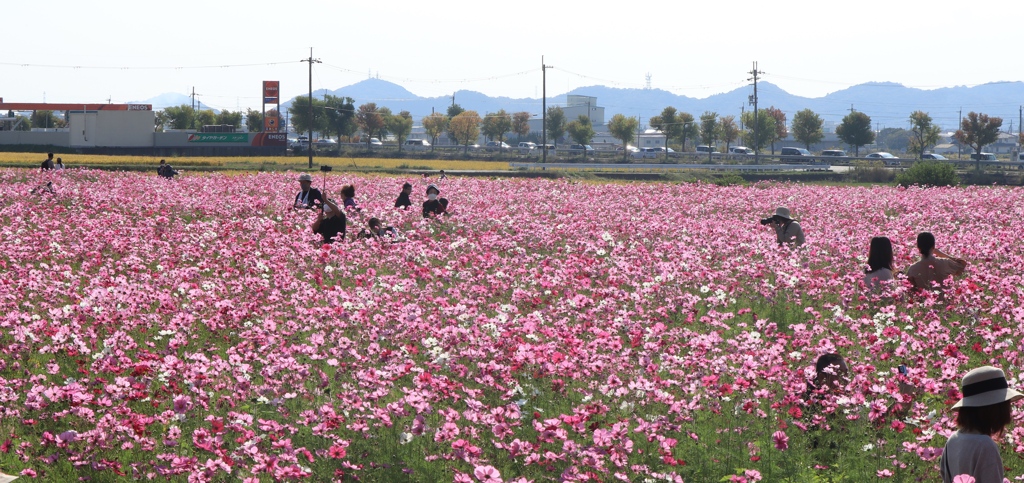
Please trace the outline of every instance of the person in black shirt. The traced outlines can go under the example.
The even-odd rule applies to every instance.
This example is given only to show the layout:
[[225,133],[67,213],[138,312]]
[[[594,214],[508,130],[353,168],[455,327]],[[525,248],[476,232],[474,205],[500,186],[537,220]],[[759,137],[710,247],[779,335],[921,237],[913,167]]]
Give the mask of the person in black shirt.
[[343,241],[345,237],[347,220],[345,215],[332,200],[328,199],[322,205],[318,205],[320,208],[316,219],[311,226],[312,231],[321,235],[323,239],[323,244],[329,244],[338,241]]
[[298,180],[301,188],[300,192],[296,195],[293,206],[297,209],[311,209],[316,207],[318,203],[323,204],[323,197],[320,191],[312,187],[312,177],[309,173],[304,173],[299,176]]
[[403,184],[402,190],[395,202],[395,208],[401,208],[408,209],[412,205],[411,201],[409,197],[412,191],[412,185],[407,182]]
[[54,164],[53,157],[54,156],[52,152],[48,152],[47,154],[48,158],[41,163],[41,170],[46,171],[53,170],[55,166]]
[[171,179],[175,176],[179,174],[171,165],[167,164],[165,160],[161,158],[157,171],[158,175],[167,179]]
[[432,216],[439,216],[446,213],[448,204],[448,200],[444,198],[440,198],[440,192],[438,187],[431,183],[427,188],[427,200],[422,204],[424,218],[428,218]]
[[357,236],[358,239],[368,239],[388,237],[393,239],[397,236],[397,232],[394,227],[388,226],[384,226],[378,218],[375,217],[368,220],[368,227],[361,230]]

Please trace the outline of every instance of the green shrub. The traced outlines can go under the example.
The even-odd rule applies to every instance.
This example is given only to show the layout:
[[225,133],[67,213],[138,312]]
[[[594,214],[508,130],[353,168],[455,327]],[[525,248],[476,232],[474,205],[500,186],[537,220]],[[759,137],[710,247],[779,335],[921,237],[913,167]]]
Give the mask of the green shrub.
[[953,165],[949,163],[930,161],[917,161],[908,169],[896,177],[896,183],[901,186],[919,185],[924,186],[954,186],[959,184],[960,180]]
[[886,183],[890,182],[894,179],[895,175],[893,171],[886,168],[882,161],[873,161],[859,160],[853,162],[853,168],[849,173],[853,181],[865,183]]

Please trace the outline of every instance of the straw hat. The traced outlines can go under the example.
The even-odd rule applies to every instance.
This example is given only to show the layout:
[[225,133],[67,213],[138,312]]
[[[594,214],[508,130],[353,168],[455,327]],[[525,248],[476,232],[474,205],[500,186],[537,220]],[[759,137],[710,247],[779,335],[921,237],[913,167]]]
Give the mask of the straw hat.
[[965,407],[978,407],[994,405],[1007,401],[1014,401],[1024,398],[1024,394],[1009,388],[1003,370],[990,366],[983,366],[970,371],[963,377],[961,391],[964,397],[952,407],[954,409]]
[[784,207],[778,207],[775,212],[775,216],[783,218],[789,220],[793,220],[789,209]]

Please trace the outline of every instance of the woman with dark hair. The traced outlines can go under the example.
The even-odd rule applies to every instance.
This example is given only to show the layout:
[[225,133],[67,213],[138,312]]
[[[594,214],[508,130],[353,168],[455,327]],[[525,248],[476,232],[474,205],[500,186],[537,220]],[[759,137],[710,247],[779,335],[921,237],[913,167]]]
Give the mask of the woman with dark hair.
[[448,200],[440,197],[440,192],[438,187],[434,184],[429,184],[426,191],[428,200],[422,204],[423,210],[422,208],[423,217],[428,218],[434,216],[439,216],[447,213]]
[[347,210],[351,209],[357,211],[357,212],[362,210],[358,205],[354,198],[355,194],[355,186],[350,184],[343,187],[340,192],[341,192],[343,199],[343,207]]
[[835,393],[841,391],[844,386],[848,383],[849,369],[843,357],[837,353],[827,353],[822,355],[816,360],[815,367],[816,374],[813,382],[808,385],[808,393]]
[[893,253],[892,243],[888,237],[875,237],[871,239],[867,264],[868,267],[863,278],[864,284],[871,288],[876,288],[880,286],[882,282],[890,281],[893,277],[892,271]]
[[942,454],[940,470],[944,483],[951,483],[956,476],[965,474],[973,477],[976,483],[1000,483],[1004,481],[1003,465],[998,446],[992,438],[1001,434],[1012,419],[1011,402],[1024,398],[1024,394],[1009,388],[1003,370],[990,366],[983,366],[967,373],[962,380],[962,399],[953,406],[953,410],[958,410],[956,420],[958,429],[947,441]]
[[921,232],[917,238],[917,246],[922,256],[922,260],[909,267],[907,273],[908,279],[916,288],[928,290],[940,289],[949,277],[962,274],[968,264],[966,260],[948,255],[936,248],[936,241],[934,235],[929,232]]

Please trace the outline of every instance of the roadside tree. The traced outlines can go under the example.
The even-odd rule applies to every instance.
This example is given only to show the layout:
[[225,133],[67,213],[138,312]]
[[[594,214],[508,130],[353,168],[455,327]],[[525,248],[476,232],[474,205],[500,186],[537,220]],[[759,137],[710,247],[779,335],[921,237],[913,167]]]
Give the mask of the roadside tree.
[[775,120],[775,128],[770,141],[772,154],[773,156],[775,153],[775,143],[785,139],[789,135],[786,123],[787,121],[787,117],[785,113],[779,109],[772,106],[766,109],[767,114]]
[[[576,143],[583,146],[589,145],[595,134],[589,116],[579,115],[577,119],[569,123],[566,128],[571,139]],[[586,158],[586,149],[581,149],[583,158]]]
[[462,112],[452,118],[449,124],[449,131],[458,144],[465,146],[464,153],[468,153],[468,145],[479,137],[480,133],[479,127],[481,122],[480,116],[473,110]]
[[724,152],[728,153],[730,145],[739,138],[740,131],[735,122],[735,117],[731,115],[725,116],[720,119],[720,128],[721,140],[726,143],[725,150]]
[[214,124],[223,125],[229,125],[237,129],[241,127],[243,120],[243,114],[241,111],[233,112],[228,110],[224,110],[216,115]]
[[983,147],[996,141],[1002,124],[1002,119],[998,117],[990,117],[986,114],[980,113],[976,113],[972,111],[968,113],[967,117],[962,120],[960,128],[953,136],[959,142],[969,146],[976,151],[976,170],[981,171],[980,158]]
[[859,156],[859,147],[872,143],[875,139],[875,134],[871,127],[871,117],[862,112],[852,112],[844,117],[841,123],[836,128],[836,133],[840,140],[849,145],[854,147],[855,151],[855,156]]
[[194,124],[196,113],[195,109],[191,105],[183,104],[178,106],[170,106],[165,108],[162,112],[162,116],[169,128],[181,130],[194,128]]
[[323,132],[326,130],[326,118],[323,100],[313,98],[312,118],[310,118],[310,98],[302,95],[294,99],[291,106],[288,108],[289,118],[296,131],[301,133],[310,131]]
[[250,132],[262,132],[263,128],[263,112],[250,108],[246,110],[245,119],[246,129]]
[[341,149],[340,145],[344,136],[350,138],[358,131],[359,126],[356,120],[356,111],[353,98],[341,96],[326,95],[324,100],[325,108],[325,131],[328,136],[332,133],[338,135],[338,147],[339,153]]
[[503,142],[506,134],[512,130],[512,118],[503,108],[495,113],[485,115],[482,122],[481,130],[482,134],[490,140],[497,139],[499,144]]
[[936,144],[940,137],[940,128],[933,124],[931,116],[923,111],[915,111],[910,114],[911,128],[910,132],[911,136],[909,148],[917,154],[917,158],[920,160],[927,148]]
[[[450,122],[454,117],[466,111],[458,104],[453,103],[453,104],[449,106],[446,112],[448,121],[449,122],[448,126],[450,127]],[[449,131],[448,136],[451,141],[456,144],[460,144],[456,137],[453,133]]]
[[720,134],[720,124],[719,124],[717,112],[705,111],[700,117],[700,137],[702,144],[710,146],[719,138]]
[[561,107],[554,107],[548,108],[546,119],[546,129],[552,140],[552,144],[557,148],[557,140],[565,134],[567,125],[564,112]]
[[639,125],[637,117],[627,117],[621,114],[615,114],[608,123],[608,130],[611,135],[622,142],[623,154],[623,161],[627,160],[630,153],[626,148],[634,138]]
[[366,136],[366,144],[368,149],[372,149],[370,142],[370,138],[385,128],[385,119],[383,113],[378,109],[376,104],[372,102],[360,105],[356,113],[356,121],[360,129]]
[[810,150],[810,146],[819,142],[824,138],[823,127],[823,121],[820,116],[810,109],[803,109],[795,114],[792,124],[792,128],[794,139],[804,145],[806,149]]
[[413,124],[413,119],[411,115],[408,111],[402,111],[398,114],[388,116],[386,120],[387,130],[394,135],[398,143],[398,149],[401,153],[403,143],[411,132]]
[[207,109],[207,110],[198,111],[196,114],[196,119],[195,123],[197,128],[201,128],[202,126],[213,125],[218,124],[217,119],[217,115],[211,110]]
[[512,132],[516,134],[519,139],[521,139],[528,135],[530,131],[529,122],[531,116],[529,112],[517,112],[512,115]]
[[64,126],[64,121],[54,114],[54,112],[50,110],[36,110],[38,111],[33,111],[30,117],[31,123],[31,127],[36,128],[55,128]]
[[447,130],[449,121],[446,115],[434,111],[431,115],[423,117],[422,124],[427,135],[431,137],[431,151],[433,151],[438,139]]
[[770,144],[771,139],[775,136],[775,119],[767,113],[767,109],[759,109],[756,118],[756,138],[755,135],[755,114],[752,110],[742,113],[742,123],[746,126],[746,130],[743,134],[743,141],[745,145],[754,149],[758,153]]

